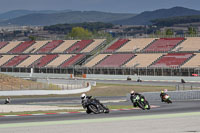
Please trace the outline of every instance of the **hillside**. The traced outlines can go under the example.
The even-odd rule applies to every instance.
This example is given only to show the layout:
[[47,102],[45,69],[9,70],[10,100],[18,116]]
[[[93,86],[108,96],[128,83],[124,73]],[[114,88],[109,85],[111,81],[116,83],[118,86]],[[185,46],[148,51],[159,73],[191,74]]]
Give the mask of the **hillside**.
[[46,14],[36,13],[27,15],[11,19],[1,22],[0,21],[0,25],[9,25],[7,24],[16,25],[38,25],[42,26],[47,25],[61,24],[66,23],[73,23],[92,22],[108,22],[113,21],[130,18],[136,15],[134,14],[116,13],[111,13],[92,11],[71,11],[73,12],[57,13]]
[[13,10],[11,11],[10,11],[3,13],[0,14],[0,20],[6,20],[15,18],[26,15],[31,14],[39,13],[46,14],[56,13],[63,12],[68,12],[72,10],[62,10],[64,11],[60,10],[62,11],[47,10],[36,11],[30,10]]
[[199,15],[200,15],[200,11],[195,10],[182,7],[172,7],[174,8],[166,9],[161,9],[153,11],[146,11],[141,13],[134,17],[118,21],[113,21],[114,24],[132,25],[148,25],[153,23],[151,21],[156,19],[172,17],[181,16]]
[[192,16],[187,16],[173,17],[160,19],[152,20],[153,25],[160,26],[172,26],[176,24],[182,24],[195,23],[199,23],[200,21],[200,15],[196,15]]

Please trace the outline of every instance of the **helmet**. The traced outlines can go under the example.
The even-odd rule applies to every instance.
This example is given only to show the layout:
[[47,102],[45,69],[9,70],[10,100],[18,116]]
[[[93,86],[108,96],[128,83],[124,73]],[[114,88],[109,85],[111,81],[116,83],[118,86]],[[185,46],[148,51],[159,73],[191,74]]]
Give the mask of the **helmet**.
[[132,95],[135,93],[133,89],[130,93]]
[[161,93],[164,93],[164,91],[161,91]]
[[86,94],[84,92],[81,96],[81,99],[85,99],[86,98]]

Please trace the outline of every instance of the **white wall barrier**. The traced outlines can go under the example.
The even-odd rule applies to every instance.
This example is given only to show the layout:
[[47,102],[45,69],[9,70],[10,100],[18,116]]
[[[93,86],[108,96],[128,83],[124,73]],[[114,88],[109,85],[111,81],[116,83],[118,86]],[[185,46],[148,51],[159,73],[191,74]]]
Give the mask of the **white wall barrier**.
[[76,94],[86,92],[91,90],[91,86],[88,82],[88,86],[85,88],[76,89],[68,90],[27,90],[11,91],[0,91],[0,96],[18,96],[33,95],[53,95],[51,94],[59,95],[72,94]]

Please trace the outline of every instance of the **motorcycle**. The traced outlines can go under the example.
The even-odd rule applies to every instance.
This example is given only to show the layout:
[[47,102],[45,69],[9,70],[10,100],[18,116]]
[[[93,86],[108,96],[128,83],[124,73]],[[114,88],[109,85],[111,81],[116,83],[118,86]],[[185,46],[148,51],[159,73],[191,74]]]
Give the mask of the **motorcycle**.
[[141,97],[138,95],[134,97],[133,100],[133,105],[134,107],[138,107],[144,110],[146,110],[144,109],[150,110],[150,106],[147,100],[144,99],[146,98]]
[[172,103],[170,96],[167,94],[162,97],[164,102],[169,103],[167,104]]
[[83,102],[82,104],[83,108],[84,108],[88,109],[86,111],[87,114],[93,113],[95,114],[104,113],[109,113],[109,109],[101,103],[100,104],[99,100],[95,99],[88,99],[88,100]]

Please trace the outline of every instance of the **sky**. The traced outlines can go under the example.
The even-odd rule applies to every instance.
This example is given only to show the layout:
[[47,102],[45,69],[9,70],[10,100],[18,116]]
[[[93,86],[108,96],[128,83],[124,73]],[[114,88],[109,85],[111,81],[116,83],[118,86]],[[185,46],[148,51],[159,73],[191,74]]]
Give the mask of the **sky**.
[[69,9],[77,11],[102,11],[106,12],[123,13],[140,13],[144,11],[150,11],[163,8],[169,8],[177,6],[180,6],[198,10],[200,10],[200,0],[0,0],[0,13],[2,13],[8,11],[20,9],[37,10],[64,10]]

